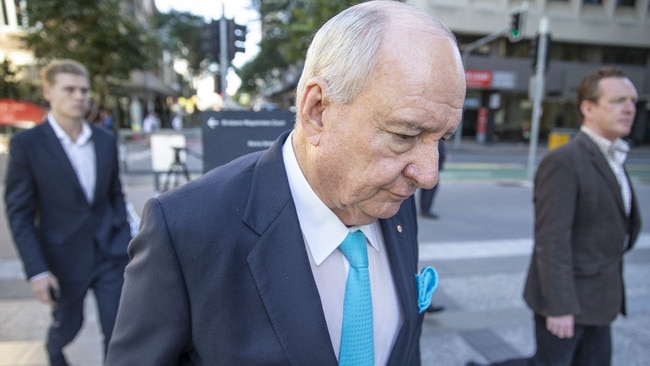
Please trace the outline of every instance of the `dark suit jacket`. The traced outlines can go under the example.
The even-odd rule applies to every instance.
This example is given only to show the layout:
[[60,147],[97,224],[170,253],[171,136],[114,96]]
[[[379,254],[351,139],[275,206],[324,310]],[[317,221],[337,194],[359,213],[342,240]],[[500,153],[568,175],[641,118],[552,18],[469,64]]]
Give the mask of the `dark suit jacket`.
[[[313,276],[283,164],[281,147],[288,134],[284,134],[267,152],[248,155],[215,169],[196,180],[147,202],[140,231],[128,248],[132,259],[128,266],[116,325],[105,365],[336,365],[337,361],[331,343],[318,291]],[[420,363],[419,338],[423,316],[418,313],[415,275],[417,268],[417,225],[414,204],[410,198],[394,218],[380,220],[404,318],[404,322],[391,355],[390,365],[416,365]]]
[[[619,312],[625,314],[625,302],[623,276],[623,254],[633,246],[641,227],[639,208],[632,189],[633,202],[630,217],[625,214],[620,188],[615,176],[598,146],[586,135],[579,132],[574,139],[565,145],[550,152],[540,163],[535,180],[535,247],[524,292],[525,300],[534,312],[543,316],[574,314],[576,324],[589,325],[605,325],[613,321]],[[624,249],[625,238],[629,236],[629,245]]]
[[31,129],[17,134],[11,139],[9,161],[7,169],[5,199],[8,221],[28,278],[49,270],[61,281],[75,281],[88,278],[91,272],[96,248],[111,256],[123,260],[127,257],[126,250],[130,235],[120,178],[115,136],[107,130],[92,126],[92,139],[95,146],[97,175],[94,202],[89,204],[69,160],[54,131],[49,123],[45,122]]

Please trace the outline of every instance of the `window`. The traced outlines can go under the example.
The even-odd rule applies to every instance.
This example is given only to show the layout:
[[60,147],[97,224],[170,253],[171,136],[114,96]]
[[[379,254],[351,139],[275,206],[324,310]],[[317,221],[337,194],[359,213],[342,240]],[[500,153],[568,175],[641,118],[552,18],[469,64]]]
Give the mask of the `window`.
[[611,47],[603,47],[603,54],[602,61],[605,63],[634,65],[645,66],[649,50],[641,48],[619,47],[609,46]]
[[634,7],[635,5],[635,0],[617,0],[617,6],[621,6]]

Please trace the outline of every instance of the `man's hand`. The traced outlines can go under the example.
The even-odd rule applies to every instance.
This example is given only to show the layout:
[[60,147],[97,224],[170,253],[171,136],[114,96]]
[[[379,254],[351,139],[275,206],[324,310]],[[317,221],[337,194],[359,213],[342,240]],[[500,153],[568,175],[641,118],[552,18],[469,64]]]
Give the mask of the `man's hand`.
[[572,338],[574,334],[574,317],[573,313],[568,315],[558,316],[546,316],[546,326],[548,331],[559,338]]
[[31,289],[35,296],[38,300],[49,305],[54,305],[56,301],[51,297],[50,292],[50,288],[59,289],[59,284],[55,276],[51,274],[47,274],[37,279],[30,281]]

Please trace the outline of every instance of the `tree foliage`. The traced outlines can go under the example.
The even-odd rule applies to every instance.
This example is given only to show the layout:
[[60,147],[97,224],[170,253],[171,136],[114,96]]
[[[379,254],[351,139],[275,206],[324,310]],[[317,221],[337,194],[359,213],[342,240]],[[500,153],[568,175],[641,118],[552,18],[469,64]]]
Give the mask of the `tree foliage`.
[[202,70],[202,63],[205,58],[201,48],[201,44],[202,28],[205,21],[201,16],[196,15],[186,12],[178,12],[173,10],[167,13],[158,13],[154,18],[153,26],[162,37],[163,47],[181,58],[185,59],[188,63],[189,72],[194,75],[198,75]]
[[147,25],[139,23],[128,9],[122,8],[123,0],[39,0],[27,2],[27,12],[30,26],[26,34],[21,37],[36,58],[39,63],[45,63],[56,58],[71,58],[82,62],[94,78],[93,89],[98,96],[99,102],[103,101],[108,92],[108,87],[111,80],[128,80],[132,70],[146,70],[151,68],[159,57],[158,44]]
[[257,56],[237,71],[243,82],[239,92],[257,93],[280,79],[290,66],[301,66],[307,49],[315,32],[328,20],[341,11],[353,5],[364,1],[356,0],[337,1],[327,0],[254,0],[252,4],[259,9],[262,26],[262,39],[260,43],[260,51]]
[[10,60],[5,58],[0,64],[0,99],[19,99],[19,90],[18,88],[19,84],[17,78],[17,73],[15,69]]

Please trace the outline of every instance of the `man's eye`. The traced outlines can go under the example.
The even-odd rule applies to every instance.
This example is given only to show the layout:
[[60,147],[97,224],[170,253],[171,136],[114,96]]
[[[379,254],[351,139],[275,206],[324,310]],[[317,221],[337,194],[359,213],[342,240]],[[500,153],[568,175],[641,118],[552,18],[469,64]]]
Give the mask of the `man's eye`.
[[407,135],[403,134],[395,133],[396,134],[394,135],[403,140],[409,140],[415,138],[415,136]]

